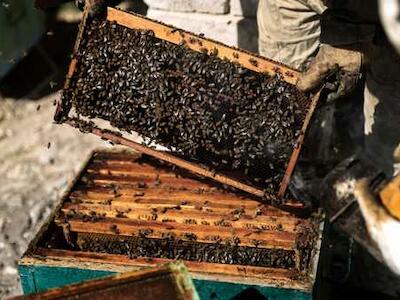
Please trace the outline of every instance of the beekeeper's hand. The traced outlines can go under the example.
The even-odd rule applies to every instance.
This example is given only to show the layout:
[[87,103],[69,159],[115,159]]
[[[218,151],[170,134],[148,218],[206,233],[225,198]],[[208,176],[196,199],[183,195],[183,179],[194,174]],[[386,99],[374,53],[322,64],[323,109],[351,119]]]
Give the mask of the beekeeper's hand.
[[327,77],[336,73],[337,81],[337,89],[328,95],[328,101],[330,101],[345,95],[353,90],[361,76],[361,67],[364,62],[364,57],[361,51],[351,49],[351,47],[345,48],[338,48],[325,44],[321,45],[318,53],[309,66],[308,70],[301,75],[297,83],[299,89],[305,92],[311,91],[316,89],[322,85]]

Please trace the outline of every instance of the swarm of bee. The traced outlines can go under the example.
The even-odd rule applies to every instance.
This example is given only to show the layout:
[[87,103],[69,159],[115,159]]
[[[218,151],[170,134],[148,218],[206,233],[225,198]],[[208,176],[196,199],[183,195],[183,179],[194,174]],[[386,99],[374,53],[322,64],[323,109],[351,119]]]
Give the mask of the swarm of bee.
[[79,246],[82,251],[93,251],[106,253],[127,255],[131,258],[145,257],[150,258],[180,259],[190,261],[242,265],[291,269],[295,267],[295,250],[272,249],[253,247],[240,246],[234,243],[229,244],[213,243],[203,243],[181,240],[171,236],[160,239],[153,239],[145,237],[147,232],[140,237],[130,237],[126,239],[121,238],[115,239],[105,239],[81,238]]
[[167,146],[186,158],[199,161],[215,170],[240,170],[269,191],[276,191],[282,178],[300,130],[305,112],[299,103],[306,98],[294,86],[283,81],[279,75],[273,77],[252,71],[234,63],[221,59],[212,53],[195,52],[184,45],[177,45],[155,38],[152,31],[134,30],[106,21],[93,20],[88,25],[77,55],[78,65],[69,87],[63,94],[63,106],[73,107],[79,115],[91,118],[100,118],[110,121],[112,125],[122,130],[138,132],[153,141]]

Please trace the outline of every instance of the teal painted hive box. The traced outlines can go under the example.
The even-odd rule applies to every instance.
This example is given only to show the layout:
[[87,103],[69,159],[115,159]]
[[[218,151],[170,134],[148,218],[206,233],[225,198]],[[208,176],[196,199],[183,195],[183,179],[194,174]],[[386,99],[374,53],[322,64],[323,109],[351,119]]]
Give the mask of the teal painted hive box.
[[80,173],[72,183],[46,224],[41,229],[19,262],[19,271],[24,293],[31,293],[112,274],[131,271],[179,260],[183,261],[189,270],[201,299],[312,299],[312,293],[316,278],[322,234],[322,220],[317,217],[301,218],[273,207],[262,204],[245,195],[224,191],[213,183],[135,153],[98,150],[94,152],[85,163]]

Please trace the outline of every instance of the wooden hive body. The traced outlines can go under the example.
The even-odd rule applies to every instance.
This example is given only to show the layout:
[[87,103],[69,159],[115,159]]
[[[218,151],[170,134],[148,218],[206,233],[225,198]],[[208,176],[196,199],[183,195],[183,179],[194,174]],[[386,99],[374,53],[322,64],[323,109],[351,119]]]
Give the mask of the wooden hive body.
[[[202,299],[215,292],[226,300],[250,287],[265,296],[282,295],[286,297],[275,299],[310,298],[315,279],[321,238],[321,222],[315,218],[300,218],[273,207],[264,205],[247,196],[223,190],[212,181],[196,177],[185,171],[178,171],[158,161],[134,153],[122,152],[96,151],[84,165],[80,174],[71,185],[47,223],[32,242],[20,262],[19,268],[24,292],[32,292],[117,272],[123,272],[156,265],[176,259],[183,259],[190,272]],[[152,242],[147,248],[142,245]]]

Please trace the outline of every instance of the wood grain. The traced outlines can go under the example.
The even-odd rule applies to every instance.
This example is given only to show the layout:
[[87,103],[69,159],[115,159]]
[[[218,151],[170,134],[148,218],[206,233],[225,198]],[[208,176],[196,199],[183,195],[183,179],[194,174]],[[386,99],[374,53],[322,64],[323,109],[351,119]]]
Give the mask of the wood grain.
[[[271,75],[275,74],[279,72],[287,83],[295,84],[300,73],[284,65],[241,49],[230,47],[213,40],[196,35],[190,32],[175,28],[171,26],[131,13],[126,12],[113,8],[109,7],[107,11],[107,20],[133,29],[152,30],[156,37],[170,42],[176,44],[181,44],[184,42],[186,46],[195,51],[201,52],[205,49],[210,53],[215,52],[218,57],[235,62],[251,70],[262,73],[267,73]],[[251,63],[251,61],[256,61],[256,63]]]

